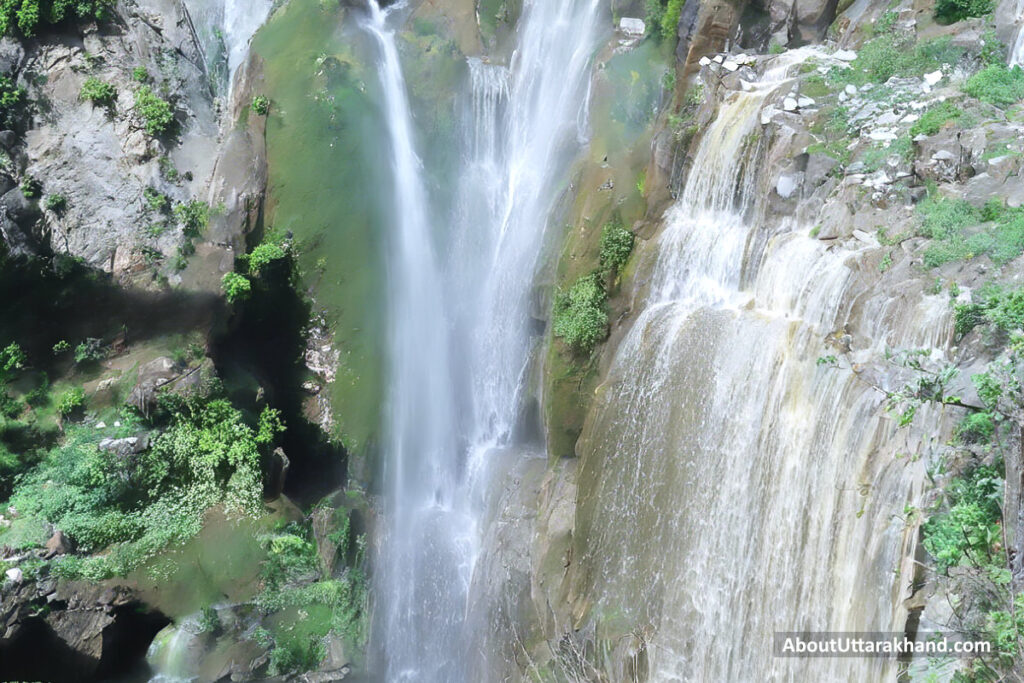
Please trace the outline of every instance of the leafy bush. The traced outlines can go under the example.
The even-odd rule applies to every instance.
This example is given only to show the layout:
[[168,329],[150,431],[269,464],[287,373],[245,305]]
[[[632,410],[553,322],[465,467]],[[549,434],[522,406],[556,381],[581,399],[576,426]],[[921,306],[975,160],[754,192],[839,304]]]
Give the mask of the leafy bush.
[[923,527],[925,548],[935,559],[941,571],[957,565],[967,556],[976,564],[987,564],[996,553],[995,546],[1002,541],[1001,525],[1002,477],[992,466],[979,466],[964,477],[954,479],[946,488],[948,511],[931,516]]
[[14,371],[24,368],[27,363],[27,357],[19,344],[13,342],[4,347],[0,352],[0,380],[6,381]]
[[934,11],[935,18],[942,22],[952,23],[973,17],[981,17],[990,14],[995,6],[994,0],[936,0]]
[[74,359],[76,363],[81,364],[97,362],[105,358],[106,354],[102,346],[102,340],[95,338],[87,338],[76,346],[74,354]]
[[[65,532],[86,553],[109,549],[105,555],[85,558],[63,557],[53,570],[60,575],[99,579],[132,571],[171,543],[179,543],[197,534],[207,510],[217,504],[233,514],[257,514],[261,511],[262,485],[260,469],[261,447],[255,430],[246,424],[241,413],[225,400],[183,399],[169,404],[169,427],[154,439],[149,449],[126,458],[97,448],[102,434],[91,428],[70,427],[65,443],[51,451],[37,467],[24,475],[10,500],[23,518],[48,522]],[[121,434],[138,433],[129,416],[122,416]]]
[[84,390],[80,387],[75,387],[64,392],[57,400],[56,409],[60,415],[66,417],[72,414],[84,406],[85,398]]
[[1003,264],[1024,253],[1024,209],[1011,209],[1000,204],[989,204],[983,209],[977,209],[965,201],[930,196],[917,205],[920,222],[917,234],[935,240],[924,251],[924,261],[927,266],[935,267],[951,261],[968,259],[987,254],[996,264]]
[[894,35],[890,33],[878,37],[865,43],[848,69],[833,69],[829,74],[829,78],[835,82],[842,83],[862,84],[870,82],[883,83],[893,76],[905,77],[922,75],[940,68],[944,64],[954,64],[963,56],[963,50],[953,45],[949,36],[916,44],[910,39]]
[[174,208],[174,215],[182,225],[184,234],[189,237],[198,237],[207,226],[209,221],[209,206],[204,202],[197,200],[190,200],[192,201],[177,204]]
[[155,94],[149,86],[144,85],[135,93],[135,110],[141,119],[148,134],[158,136],[168,131],[174,119],[173,112],[170,103]]
[[566,293],[559,293],[554,303],[553,320],[553,332],[556,337],[562,338],[573,351],[584,354],[591,353],[595,345],[607,335],[608,316],[605,310],[606,294],[596,274],[581,276]]
[[44,204],[47,209],[58,214],[63,213],[67,207],[67,200],[65,196],[58,193],[48,195],[45,199]]
[[90,76],[84,82],[80,92],[80,99],[87,100],[97,105],[105,106],[109,106],[113,104],[117,97],[117,90],[113,84],[103,81],[96,77]]
[[169,206],[169,199],[166,195],[151,187],[148,187],[143,190],[143,197],[149,209],[156,212],[162,212]]
[[36,179],[31,176],[26,176],[22,181],[20,188],[26,199],[34,199],[40,197],[42,190],[42,184]]
[[966,94],[999,107],[1004,108],[1020,101],[1024,96],[1024,71],[1019,66],[1009,67],[1003,64],[992,64],[973,75],[964,85],[963,89]]
[[674,43],[677,33],[679,21],[684,0],[668,0],[664,13],[661,19],[661,28],[663,38]]
[[18,109],[25,99],[25,93],[24,89],[16,85],[10,77],[5,75],[0,75],[0,119],[2,119],[3,123],[9,125],[12,121]]
[[253,275],[258,275],[261,270],[271,263],[285,257],[286,253],[283,247],[275,243],[265,241],[258,245],[249,253],[245,259],[248,264],[249,270]]
[[958,336],[963,336],[980,324],[987,324],[1002,332],[1010,333],[1024,330],[1024,289],[1009,291],[1005,291],[1000,287],[990,286],[984,288],[975,295],[972,302],[965,304],[955,304],[954,309],[954,330]]
[[603,226],[599,249],[599,260],[603,269],[613,274],[617,274],[626,263],[632,250],[635,236],[618,221],[613,221]]
[[225,274],[222,279],[222,289],[227,299],[231,303],[235,303],[246,300],[251,293],[252,287],[250,280],[245,276],[239,273],[231,271]]
[[956,428],[956,436],[961,443],[968,444],[983,444],[991,441],[995,433],[995,424],[991,414],[982,411],[971,413],[964,418]]
[[261,116],[265,116],[269,114],[270,106],[270,99],[263,95],[258,95],[253,98],[251,105],[252,111]]
[[930,136],[936,134],[946,123],[960,119],[965,113],[962,107],[948,100],[928,109],[911,127],[909,132],[912,137],[921,134]]
[[142,66],[139,66],[134,68],[132,73],[132,77],[136,82],[144,84],[149,81],[149,76],[148,72],[146,68]]
[[74,20],[81,21],[106,18],[112,4],[111,0],[4,0],[0,5],[0,35],[13,35],[18,32],[27,37],[34,36],[41,23],[52,25]]

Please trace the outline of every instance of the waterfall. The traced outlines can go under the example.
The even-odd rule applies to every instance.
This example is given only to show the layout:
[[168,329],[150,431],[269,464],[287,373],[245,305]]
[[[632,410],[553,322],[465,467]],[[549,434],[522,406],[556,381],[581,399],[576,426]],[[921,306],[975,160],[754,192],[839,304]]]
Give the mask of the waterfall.
[[468,580],[464,545],[469,522],[458,507],[458,466],[455,436],[447,325],[440,271],[432,238],[430,211],[421,178],[422,166],[416,152],[408,101],[393,30],[386,23],[395,6],[384,11],[372,0],[365,26],[379,47],[379,67],[394,183],[394,223],[389,246],[388,354],[390,363],[386,428],[386,466],[388,528],[380,570],[383,610],[381,630],[388,680],[452,680],[462,606]]
[[[667,213],[645,306],[618,349],[582,433],[574,558],[585,570],[573,592],[593,600],[592,613],[601,615],[602,639],[633,662],[641,651],[651,681],[881,680],[893,677],[892,663],[881,660],[772,658],[774,631],[902,630],[900,566],[906,530],[899,516],[922,475],[921,466],[893,458],[901,435],[879,415],[880,395],[852,369],[815,362],[830,353],[825,340],[849,324],[866,330],[854,341],[853,358],[868,360],[885,346],[918,346],[949,338],[933,332],[948,328],[948,320],[926,303],[880,313],[899,299],[866,302],[857,269],[864,245],[848,250],[809,238],[808,231],[783,222],[756,255],[758,230],[765,227],[758,200],[766,191],[756,183],[764,144],[758,123],[762,108],[788,88],[787,71],[811,52],[807,49],[781,55],[749,91],[731,94],[702,138],[681,200]],[[633,680],[624,665],[609,664],[610,680]],[[880,319],[901,321],[894,330],[878,329]]]
[[1008,63],[1011,67],[1015,65],[1024,66],[1024,0],[1018,0],[1016,4],[1015,13],[1017,26],[1012,44],[1011,43],[1008,59]]
[[273,5],[273,0],[183,0],[190,16],[203,52],[207,68],[213,80],[221,87],[229,86],[235,72],[245,59],[251,38],[267,18]]
[[538,338],[529,321],[530,296],[551,211],[568,168],[582,141],[592,59],[604,31],[600,0],[525,1],[515,51],[508,67],[469,59],[465,145],[449,244],[438,244],[442,231],[431,230],[430,210],[420,174],[394,32],[387,21],[395,6],[383,11],[372,1],[365,27],[376,39],[394,175],[395,228],[389,258],[390,381],[386,425],[387,530],[379,560],[374,648],[387,681],[474,681],[474,659],[489,656],[473,646],[481,624],[468,597],[477,561],[488,549],[478,530],[489,483],[489,463],[497,449],[514,449],[521,440],[514,429],[525,411],[526,367]]

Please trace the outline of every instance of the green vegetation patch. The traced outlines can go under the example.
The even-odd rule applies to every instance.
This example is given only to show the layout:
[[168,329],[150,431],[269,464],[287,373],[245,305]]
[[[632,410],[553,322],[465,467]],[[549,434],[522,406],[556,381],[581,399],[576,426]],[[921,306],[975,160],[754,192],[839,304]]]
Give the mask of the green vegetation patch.
[[991,14],[995,7],[995,0],[936,0],[934,14],[937,20],[944,23],[952,23],[974,17],[982,17]]
[[967,260],[986,254],[995,263],[1001,265],[1019,256],[1024,250],[1024,210],[1007,208],[998,199],[979,210],[963,199],[951,199],[931,195],[917,205],[919,220],[918,235],[930,238],[933,242],[927,246],[924,253],[925,266],[936,267],[952,261]]
[[618,218],[603,226],[599,247],[599,261],[603,271],[613,276],[617,275],[625,265],[632,251],[634,243],[634,236],[632,232],[624,227]]
[[923,527],[925,548],[932,555],[941,571],[946,571],[951,567],[959,565],[965,558],[976,563],[990,563],[998,553],[997,546],[1002,543],[1001,512],[1003,484],[1002,475],[992,466],[979,466],[963,477],[954,479],[945,489],[947,510],[930,517]]
[[34,36],[42,25],[55,25],[67,21],[79,21],[101,20],[108,17],[113,4],[112,0],[4,0],[0,5],[0,35],[21,35],[27,37]]
[[79,95],[80,99],[89,101],[96,105],[105,106],[109,106],[113,104],[117,97],[117,91],[115,86],[108,82],[103,81],[96,77],[90,76],[84,82]]
[[606,309],[606,295],[598,274],[589,274],[579,278],[567,292],[561,292],[556,296],[553,313],[553,334],[560,338],[576,353],[588,355],[592,352],[596,344],[606,338],[609,319]]
[[964,56],[964,50],[953,45],[949,36],[917,43],[910,37],[885,34],[866,42],[848,69],[833,69],[828,76],[834,85],[846,84],[861,85],[868,83],[883,83],[893,77],[918,77],[941,68],[945,64],[955,64]]
[[143,85],[135,94],[135,110],[143,122],[145,130],[152,136],[158,136],[168,132],[174,120],[173,111],[169,102],[155,94],[149,86]]
[[1001,108],[1005,108],[1021,101],[1024,96],[1024,71],[1018,66],[1008,67],[1004,64],[993,64],[986,67],[969,78],[963,87],[965,93],[978,99]]

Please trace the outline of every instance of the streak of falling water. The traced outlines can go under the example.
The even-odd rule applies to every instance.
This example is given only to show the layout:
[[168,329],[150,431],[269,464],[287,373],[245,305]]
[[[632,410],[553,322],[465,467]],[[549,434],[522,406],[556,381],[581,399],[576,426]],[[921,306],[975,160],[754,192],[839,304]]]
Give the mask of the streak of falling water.
[[389,14],[372,2],[366,26],[377,42],[395,175],[396,233],[390,256],[390,405],[387,424],[388,528],[378,572],[378,621],[373,629],[387,680],[450,681],[472,680],[467,650],[477,634],[467,593],[481,544],[476,529],[487,487],[488,455],[493,448],[514,445],[514,427],[522,414],[525,369],[536,338],[530,328],[529,298],[549,217],[569,163],[580,148],[593,58],[604,28],[601,0],[525,1],[510,67],[470,60],[467,134],[455,211],[452,244],[444,250],[433,242],[442,231],[432,231],[410,124],[410,114]]
[[220,85],[228,85],[247,54],[250,40],[267,18],[273,5],[273,0],[184,0],[201,45],[208,68],[215,79],[223,79]]
[[[760,110],[786,86],[788,70],[812,51],[803,49],[781,56],[749,92],[732,94],[702,137],[683,196],[667,215],[646,306],[620,346],[583,432],[575,558],[590,571],[578,593],[592,597],[596,614],[615,614],[603,636],[613,643],[619,627],[626,642],[643,632],[650,681],[884,680],[893,673],[882,660],[772,658],[772,634],[776,631],[829,630],[899,630],[898,569],[903,527],[892,513],[901,511],[914,477],[892,455],[893,431],[879,417],[879,396],[851,371],[823,367],[814,360],[827,352],[824,339],[856,316],[859,280],[854,268],[860,252],[831,248],[788,225],[768,241],[757,273],[746,272],[758,224],[756,166],[761,155]],[[921,305],[901,317],[886,317],[898,332],[886,340],[896,346],[921,343],[917,330],[942,330],[949,322]],[[629,680],[627,673],[612,671],[612,680]],[[886,308],[859,301],[864,309]]]

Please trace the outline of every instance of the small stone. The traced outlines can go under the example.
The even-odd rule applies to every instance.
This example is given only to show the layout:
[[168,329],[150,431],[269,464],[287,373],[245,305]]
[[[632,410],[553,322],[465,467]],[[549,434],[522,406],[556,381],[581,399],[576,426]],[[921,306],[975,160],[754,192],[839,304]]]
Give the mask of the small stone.
[[953,153],[948,150],[939,150],[932,155],[932,159],[938,161],[952,161],[957,158]]
[[912,123],[920,119],[920,116],[916,114],[909,114],[902,118],[902,122],[907,123]]
[[857,55],[856,51],[848,50],[837,50],[832,56],[836,59],[841,61],[850,62],[856,59]]
[[723,68],[730,72],[734,72],[739,69],[739,65],[734,61],[729,60],[723,63]]
[[102,429],[106,428],[106,426],[105,422],[101,421],[96,424],[96,429]]
[[798,107],[797,100],[791,97],[786,97],[783,101],[783,110],[788,112],[795,111]]
[[724,59],[723,55],[716,55],[713,59],[714,63],[722,64],[724,60]]
[[788,199],[793,195],[799,186],[798,179],[794,174],[781,174],[777,182],[776,191],[781,198]]
[[856,87],[849,84],[845,86],[844,92],[849,96],[855,96],[858,92]]
[[934,86],[943,78],[943,74],[941,70],[936,70],[936,71],[926,74],[923,77],[926,84],[930,86]]
[[923,93],[927,94],[931,92],[932,88],[931,87],[928,83],[922,83],[921,89]]
[[702,56],[699,61],[698,64],[702,67],[706,66],[712,63],[711,59],[710,59],[706,56]]
[[801,108],[811,107],[815,104],[815,100],[809,97],[805,96],[800,96],[797,101],[798,106]]
[[7,579],[14,583],[21,583],[23,580],[23,571],[19,568],[13,568],[6,570],[5,575]]
[[867,233],[859,229],[855,229],[852,234],[855,239],[869,245],[876,243],[875,239]]

